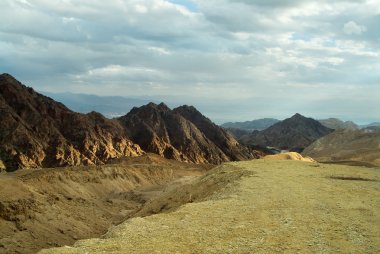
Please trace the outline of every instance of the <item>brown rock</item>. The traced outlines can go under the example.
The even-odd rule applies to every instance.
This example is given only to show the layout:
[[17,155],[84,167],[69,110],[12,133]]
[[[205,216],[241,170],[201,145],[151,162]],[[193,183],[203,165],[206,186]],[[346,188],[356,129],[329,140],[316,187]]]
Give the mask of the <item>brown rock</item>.
[[199,163],[211,163],[216,164],[227,161],[248,159],[254,157],[246,148],[242,146],[228,133],[205,117],[193,107],[183,106],[172,110],[162,103],[158,105],[150,103],[139,108],[134,108],[126,115],[118,119],[125,127],[129,136],[134,142],[139,144],[145,151],[156,153],[166,158]]
[[125,156],[136,156],[143,153],[139,146],[130,141],[127,137],[124,129],[117,121],[107,119],[95,111],[85,115],[73,112],[62,104],[40,94],[22,84],[8,74],[1,74],[0,79],[0,116],[1,120],[0,131],[0,157],[8,172],[20,168],[51,167],[55,166],[103,164],[110,159]]

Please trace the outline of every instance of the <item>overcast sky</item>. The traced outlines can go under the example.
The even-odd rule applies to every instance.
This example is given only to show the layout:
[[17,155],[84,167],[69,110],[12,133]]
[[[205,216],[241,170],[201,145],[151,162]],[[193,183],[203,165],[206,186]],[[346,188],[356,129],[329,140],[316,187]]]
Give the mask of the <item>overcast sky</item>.
[[315,0],[130,0],[0,0],[0,72],[6,72],[39,91],[85,93],[89,94],[149,97],[175,104],[192,104],[216,122],[250,120],[263,117],[287,118],[297,112],[315,118],[337,117],[362,123],[380,120],[380,0]]

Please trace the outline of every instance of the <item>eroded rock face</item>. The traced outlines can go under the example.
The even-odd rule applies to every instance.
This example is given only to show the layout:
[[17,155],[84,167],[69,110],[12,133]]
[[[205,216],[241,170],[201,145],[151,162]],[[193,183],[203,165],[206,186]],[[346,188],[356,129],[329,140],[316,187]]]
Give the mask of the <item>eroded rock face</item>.
[[117,121],[107,119],[98,113],[94,112],[85,115],[73,112],[62,104],[42,95],[23,85],[11,76],[3,73],[0,77],[0,157],[7,171],[11,171],[21,168],[48,167],[82,165],[103,164],[110,159],[126,156],[137,156],[143,153],[139,146],[129,140],[123,128]]
[[133,141],[141,146],[145,151],[156,153],[166,158],[199,163],[211,163],[218,164],[222,162],[234,160],[242,160],[254,157],[246,148],[242,146],[230,135],[201,114],[193,107],[183,106],[172,110],[162,103],[158,105],[151,103],[139,108],[134,108],[126,115],[118,119],[127,130],[128,135]]
[[332,132],[333,130],[326,127],[314,119],[305,117],[297,113],[293,116],[278,123],[262,131],[257,131],[252,133],[247,139],[243,140],[244,143],[248,144],[264,146],[270,146],[282,149],[294,151],[298,152],[302,152],[304,148],[308,146],[316,140]]

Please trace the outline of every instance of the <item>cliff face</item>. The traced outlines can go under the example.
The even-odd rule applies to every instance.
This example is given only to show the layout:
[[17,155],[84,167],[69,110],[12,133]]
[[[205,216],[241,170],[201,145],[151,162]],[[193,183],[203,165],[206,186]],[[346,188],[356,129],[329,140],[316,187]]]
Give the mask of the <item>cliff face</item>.
[[254,157],[245,147],[240,146],[236,140],[230,135],[201,114],[193,107],[183,106],[172,110],[162,103],[158,105],[151,103],[150,104],[137,108],[132,109],[128,114],[118,119],[126,129],[128,134],[134,142],[140,145],[145,151],[156,153],[167,158],[198,163],[211,163],[218,164],[222,162],[234,160],[242,160]]
[[260,132],[257,131],[252,133],[250,137],[245,140],[244,139],[244,143],[263,146],[271,146],[283,149],[301,152],[303,149],[319,138],[324,136],[332,132],[333,130],[326,127],[317,121],[311,118],[307,118],[299,114],[295,114],[295,115],[276,124]]
[[21,168],[48,167],[75,165],[103,164],[110,159],[125,156],[135,156],[143,153],[139,146],[128,139],[122,126],[116,120],[109,120],[98,113],[93,112],[85,115],[73,112],[62,104],[42,95],[23,85],[11,76],[3,73],[0,77],[0,160],[7,171],[11,171]]

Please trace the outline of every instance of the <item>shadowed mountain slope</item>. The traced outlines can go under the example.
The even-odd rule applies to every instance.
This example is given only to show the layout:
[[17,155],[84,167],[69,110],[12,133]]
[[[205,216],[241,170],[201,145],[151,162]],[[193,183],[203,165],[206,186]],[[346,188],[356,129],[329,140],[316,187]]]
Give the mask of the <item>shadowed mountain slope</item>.
[[1,74],[0,79],[0,165],[8,171],[12,171],[21,168],[49,167],[79,165],[103,164],[110,159],[126,156],[137,156],[143,153],[140,148],[128,139],[122,126],[115,120],[110,120],[95,111],[85,115],[73,112],[62,104],[42,95],[23,85],[14,78],[8,74]]
[[302,151],[306,147],[319,138],[324,136],[332,132],[333,130],[326,127],[317,121],[311,118],[307,118],[297,113],[293,116],[278,123],[260,132],[253,132],[249,137],[242,141],[247,144],[276,147],[282,149],[297,151]]
[[200,113],[194,107],[184,106],[172,110],[163,103],[159,104],[150,103],[146,105],[138,108],[134,108],[126,115],[118,119],[126,129],[129,136],[133,141],[141,146],[145,151],[156,153],[166,158],[199,163],[209,163],[218,164],[225,161],[250,159],[254,156],[246,148],[242,146],[229,134]]
[[308,155],[321,162],[344,163],[357,165],[380,166],[380,131],[340,129],[328,135],[317,140],[305,149],[303,153],[304,155]]

